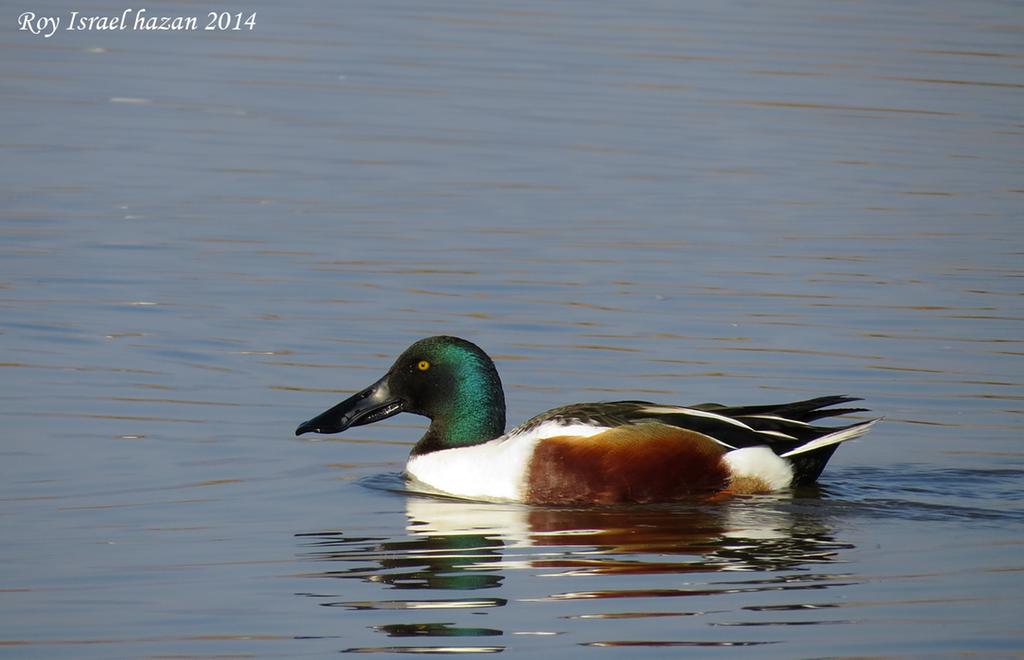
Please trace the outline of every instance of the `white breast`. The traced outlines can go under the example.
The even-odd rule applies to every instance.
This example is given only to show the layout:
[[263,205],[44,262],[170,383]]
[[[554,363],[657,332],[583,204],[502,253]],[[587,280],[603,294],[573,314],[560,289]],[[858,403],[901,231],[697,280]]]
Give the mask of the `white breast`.
[[579,423],[565,424],[558,421],[548,421],[526,431],[515,429],[506,435],[480,445],[435,451],[430,453],[411,457],[406,466],[406,474],[416,481],[442,493],[464,498],[503,501],[520,501],[524,500],[529,463],[536,445],[542,439],[559,436],[587,437],[606,431],[607,427]]

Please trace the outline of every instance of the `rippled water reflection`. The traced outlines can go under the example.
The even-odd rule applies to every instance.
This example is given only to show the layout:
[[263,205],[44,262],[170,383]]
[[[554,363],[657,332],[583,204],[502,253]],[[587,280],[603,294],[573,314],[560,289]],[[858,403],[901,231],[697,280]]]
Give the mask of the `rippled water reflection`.
[[[924,7],[886,3],[518,3],[515,8],[460,2],[278,5],[256,0],[257,30],[230,34],[58,33],[47,40],[16,31],[10,14],[1,33],[0,320],[0,655],[15,657],[292,657],[354,652],[469,652],[574,657],[744,653],[770,657],[1007,656],[1022,649],[1022,355],[1022,20],[1016,4],[985,1]],[[860,396],[886,422],[837,453],[817,489],[783,496],[605,510],[479,505],[409,494],[396,476],[423,424],[407,415],[316,442],[292,437],[295,424],[375,379],[413,339],[439,332],[467,336],[496,357],[514,422],[574,401],[638,397],[666,403],[766,403],[834,393]],[[189,4],[157,2],[151,14],[202,11]],[[47,0],[31,10],[64,14],[84,8]]]
[[[564,636],[567,643],[583,646],[751,646],[782,643],[793,637],[785,629],[808,626],[869,626],[882,643],[894,643],[904,622],[886,622],[873,612],[894,608],[914,609],[927,618],[927,610],[960,602],[977,604],[977,598],[911,598],[887,595],[873,583],[922,580],[929,575],[866,575],[851,569],[860,535],[849,532],[843,539],[834,527],[886,517],[918,518],[907,502],[886,512],[884,503],[871,501],[870,493],[837,495],[809,488],[795,498],[774,496],[607,509],[547,508],[476,503],[413,495],[406,496],[406,534],[370,538],[334,530],[298,533],[301,561],[318,569],[304,576],[315,579],[316,590],[297,594],[322,606],[349,610],[369,631],[399,640],[383,645],[370,636],[366,646],[352,646],[347,651],[382,652],[498,651],[507,648],[503,643],[478,646],[463,638],[428,643],[421,638]],[[371,585],[379,600],[345,600],[347,579]],[[809,637],[823,646],[834,642],[834,632]],[[1002,523],[1020,524],[1020,513],[1003,515]],[[543,608],[556,608],[554,617]]]
[[[438,594],[456,592],[456,598],[413,598],[372,601],[340,601],[321,593],[302,593],[325,606],[357,610],[395,610],[394,623],[372,625],[373,630],[391,637],[482,637],[506,635],[572,635],[589,645],[741,645],[771,643],[745,640],[587,640],[588,629],[571,621],[657,619],[668,617],[701,617],[701,627],[745,625],[721,620],[742,606],[727,606],[728,600],[762,592],[795,592],[776,598],[793,604],[768,606],[772,611],[826,609],[835,605],[807,605],[799,592],[851,585],[849,576],[823,569],[851,546],[838,541],[810,508],[783,498],[758,498],[716,504],[707,502],[614,509],[563,509],[473,503],[412,496],[407,499],[408,537],[392,539],[353,537],[335,531],[302,533],[303,559],[329,564],[314,577],[332,579],[357,579],[390,589]],[[522,607],[528,603],[586,601],[584,608],[563,603],[556,618],[538,631],[464,625],[489,608]],[[521,571],[556,589],[509,602],[506,598],[473,597],[470,593],[497,590]],[[833,617],[803,618],[773,625],[843,624]],[[695,601],[717,603],[721,610],[689,609]],[[765,578],[764,572],[801,571],[792,575]],[[443,645],[414,647],[421,651],[451,648]],[[439,621],[438,609],[459,622]],[[579,579],[584,579],[578,590],[562,591]],[[596,609],[591,602],[609,601]],[[348,650],[382,650],[372,647]]]

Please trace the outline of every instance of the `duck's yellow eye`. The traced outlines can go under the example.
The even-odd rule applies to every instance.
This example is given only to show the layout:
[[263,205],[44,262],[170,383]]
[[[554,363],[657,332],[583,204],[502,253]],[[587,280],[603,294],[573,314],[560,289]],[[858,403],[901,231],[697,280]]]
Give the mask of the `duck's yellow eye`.
[[418,361],[417,367],[419,371],[427,371],[431,366],[429,362],[425,360]]

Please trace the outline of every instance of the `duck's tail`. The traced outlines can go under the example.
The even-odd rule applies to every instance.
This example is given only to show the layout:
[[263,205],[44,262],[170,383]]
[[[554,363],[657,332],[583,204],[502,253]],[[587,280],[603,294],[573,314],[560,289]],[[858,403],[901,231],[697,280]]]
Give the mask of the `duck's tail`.
[[737,493],[758,493],[771,492],[814,483],[840,443],[860,436],[867,432],[877,420],[871,420],[839,428],[782,451],[777,447],[761,445],[743,447],[727,452],[723,457],[730,474],[730,490]]
[[841,443],[862,436],[879,420],[865,421],[841,428],[807,442],[778,455],[789,463],[793,469],[792,485],[797,486],[809,484],[817,480],[828,461]]

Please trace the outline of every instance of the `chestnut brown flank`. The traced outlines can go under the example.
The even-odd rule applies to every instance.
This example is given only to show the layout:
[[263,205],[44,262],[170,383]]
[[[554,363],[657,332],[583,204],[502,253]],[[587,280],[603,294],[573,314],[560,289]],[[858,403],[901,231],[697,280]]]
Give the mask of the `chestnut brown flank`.
[[535,504],[655,502],[682,498],[694,494],[720,490],[728,484],[729,472],[721,460],[726,449],[703,434],[658,423],[644,423],[615,428],[588,438],[561,436],[541,440],[536,447],[528,468],[526,501]]

